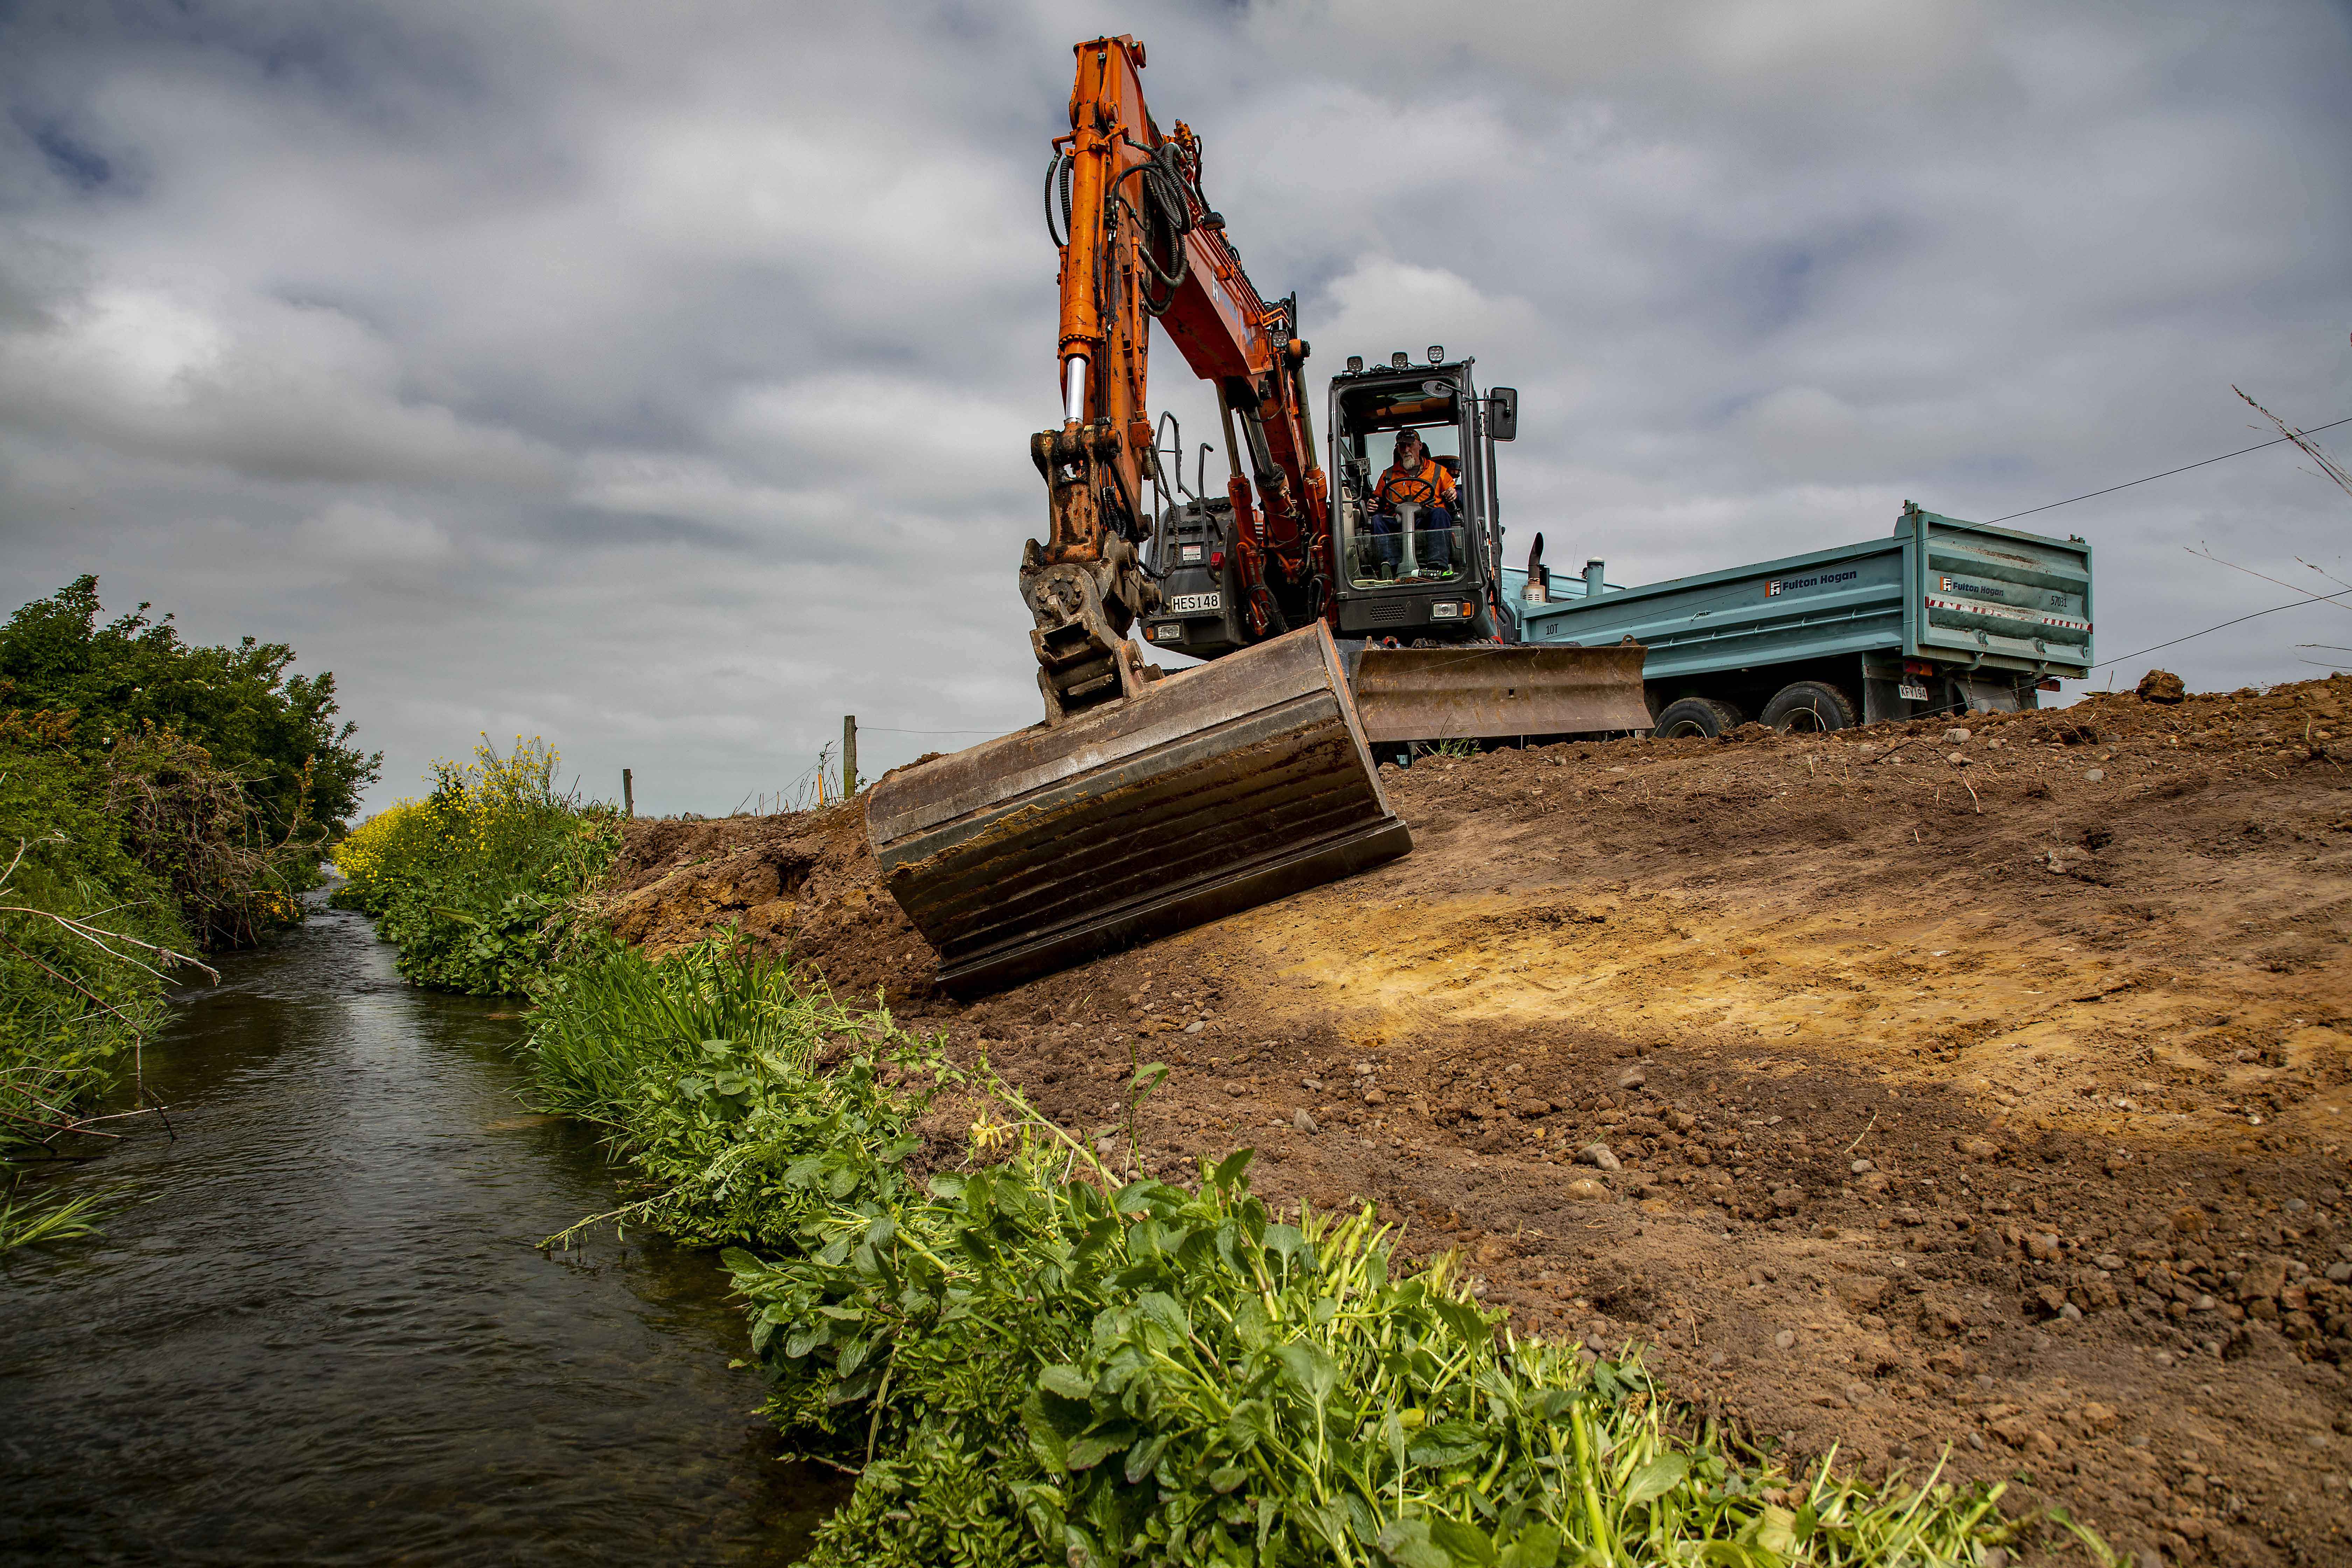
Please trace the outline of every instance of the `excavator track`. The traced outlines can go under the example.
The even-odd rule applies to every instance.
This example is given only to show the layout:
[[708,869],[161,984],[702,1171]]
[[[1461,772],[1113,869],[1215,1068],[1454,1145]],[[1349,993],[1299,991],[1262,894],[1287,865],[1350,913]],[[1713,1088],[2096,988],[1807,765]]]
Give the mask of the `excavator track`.
[[890,773],[869,792],[866,832],[889,891],[940,956],[939,982],[961,994],[992,989],[1353,873],[1411,850],[1411,836],[1382,792],[1335,643],[1320,623],[1152,683],[1143,693]]

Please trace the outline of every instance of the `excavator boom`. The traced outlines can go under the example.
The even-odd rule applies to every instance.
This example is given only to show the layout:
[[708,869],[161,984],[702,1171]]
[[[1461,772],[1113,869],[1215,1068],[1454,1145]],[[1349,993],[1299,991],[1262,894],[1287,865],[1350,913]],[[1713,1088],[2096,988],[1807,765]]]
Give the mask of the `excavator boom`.
[[[1314,617],[1292,630],[1279,607],[1328,558],[1328,502],[1314,448],[1292,307],[1263,300],[1199,191],[1200,147],[1184,126],[1163,137],[1143,102],[1143,47],[1122,36],[1078,45],[1069,135],[1056,140],[1046,204],[1061,209],[1060,424],[1032,437],[1031,455],[1049,490],[1049,533],[1025,546],[1020,574],[1045,713],[1042,725],[886,776],[868,796],[868,837],[894,898],[941,957],[940,982],[960,991],[986,989],[1346,875],[1410,850],[1410,834],[1385,800],[1329,626]],[[1234,469],[1226,490],[1237,521],[1232,570],[1252,645],[1216,662],[1168,675],[1144,662],[1129,629],[1161,602],[1137,550],[1154,526],[1142,489],[1159,472],[1146,393],[1150,324],[1155,318],[1221,399]]]

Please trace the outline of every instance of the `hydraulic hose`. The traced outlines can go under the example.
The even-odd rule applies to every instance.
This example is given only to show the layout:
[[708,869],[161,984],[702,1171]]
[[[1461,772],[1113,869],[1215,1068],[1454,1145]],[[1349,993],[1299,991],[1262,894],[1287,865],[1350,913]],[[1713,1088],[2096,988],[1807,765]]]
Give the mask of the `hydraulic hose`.
[[[1139,250],[1147,270],[1164,291],[1157,296],[1146,289],[1141,301],[1148,314],[1160,316],[1172,307],[1175,294],[1189,275],[1189,252],[1183,242],[1194,226],[1179,148],[1164,141],[1142,162],[1129,168],[1112,184],[1112,198],[1125,207],[1139,228]],[[1129,201],[1121,188],[1129,177],[1139,174],[1143,211]],[[1154,253],[1155,237],[1169,256],[1165,267]]]
[[[1071,201],[1072,157],[1067,152],[1056,152],[1049,164],[1045,184],[1044,200],[1048,236],[1057,249],[1066,249],[1068,244]],[[1055,195],[1057,184],[1060,196],[1060,227],[1057,233],[1055,226]]]

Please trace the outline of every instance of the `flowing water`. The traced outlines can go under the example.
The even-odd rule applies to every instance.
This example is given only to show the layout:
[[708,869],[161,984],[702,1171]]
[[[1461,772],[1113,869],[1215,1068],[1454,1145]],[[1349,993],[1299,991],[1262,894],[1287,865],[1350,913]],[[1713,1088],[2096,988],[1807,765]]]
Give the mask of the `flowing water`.
[[272,950],[230,961],[221,985],[194,994],[146,1058],[146,1082],[170,1107],[172,1136],[152,1117],[118,1124],[126,1140],[58,1185],[103,1194],[105,1236],[0,1257],[0,1560],[9,1563],[656,1563],[782,1562],[797,1553],[833,1488],[776,1460],[755,1373],[728,1364],[747,1352],[742,1318],[712,1257],[604,1229],[573,1253],[542,1254],[538,1240],[615,1201],[593,1134],[526,1110],[509,1050],[521,1027],[509,1007],[406,988],[362,918],[321,910]]

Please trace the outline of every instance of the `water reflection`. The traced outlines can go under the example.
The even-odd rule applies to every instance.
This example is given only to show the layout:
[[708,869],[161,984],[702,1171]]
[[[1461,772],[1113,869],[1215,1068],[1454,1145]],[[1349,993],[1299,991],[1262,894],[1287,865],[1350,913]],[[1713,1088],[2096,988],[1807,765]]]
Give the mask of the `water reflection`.
[[590,1132],[525,1110],[507,1052],[520,1026],[504,1007],[407,989],[360,917],[327,910],[270,952],[233,962],[220,987],[195,994],[147,1061],[149,1081],[171,1106],[176,1141],[144,1121],[132,1139],[70,1179],[106,1194],[105,1238],[21,1252],[0,1263],[0,1560],[230,1563],[782,1562],[797,1552],[831,1488],[776,1461],[755,1375],[727,1364],[744,1351],[742,1323],[712,1259],[644,1237],[593,1237],[577,1254],[543,1256],[535,1241],[612,1203],[613,1187]]

